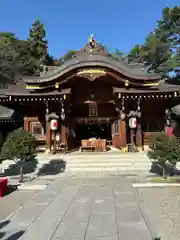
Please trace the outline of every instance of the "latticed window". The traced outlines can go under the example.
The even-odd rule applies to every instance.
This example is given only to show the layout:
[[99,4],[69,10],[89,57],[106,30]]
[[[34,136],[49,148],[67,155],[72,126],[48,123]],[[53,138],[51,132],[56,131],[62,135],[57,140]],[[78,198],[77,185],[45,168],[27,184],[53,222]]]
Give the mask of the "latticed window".
[[42,126],[40,122],[32,122],[32,129],[31,130],[33,135],[42,135],[43,133],[43,131]]
[[95,116],[93,117],[98,116],[98,105],[96,103],[92,103],[90,104],[89,105],[89,116]]

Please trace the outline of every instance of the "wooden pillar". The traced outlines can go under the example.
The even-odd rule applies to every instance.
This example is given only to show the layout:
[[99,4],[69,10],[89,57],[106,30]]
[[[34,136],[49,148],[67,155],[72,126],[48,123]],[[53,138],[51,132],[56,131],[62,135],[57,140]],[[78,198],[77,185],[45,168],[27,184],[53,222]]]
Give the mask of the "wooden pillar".
[[114,121],[111,126],[112,143],[112,147],[113,146],[116,148],[121,148],[121,138],[119,128],[119,120],[114,120]]
[[141,119],[138,119],[138,122],[136,132],[136,144],[138,151],[142,151],[143,150],[142,141],[142,132],[141,123]]
[[24,119],[24,129],[25,131],[29,131],[29,120],[27,116],[25,116]]
[[51,136],[50,123],[47,119],[46,122],[46,149],[49,153],[51,150]]
[[61,143],[67,144],[66,143],[66,127],[64,123],[62,123],[61,126]]
[[140,151],[144,150],[142,144],[142,129],[141,118],[142,114],[141,109],[140,99],[138,99],[137,104],[137,111],[138,115],[137,122],[136,137],[136,146],[138,150],[139,151]]
[[127,141],[126,136],[126,121],[122,119],[120,119],[119,122],[119,127],[120,125],[119,129],[120,129],[121,143],[122,148],[126,148]]

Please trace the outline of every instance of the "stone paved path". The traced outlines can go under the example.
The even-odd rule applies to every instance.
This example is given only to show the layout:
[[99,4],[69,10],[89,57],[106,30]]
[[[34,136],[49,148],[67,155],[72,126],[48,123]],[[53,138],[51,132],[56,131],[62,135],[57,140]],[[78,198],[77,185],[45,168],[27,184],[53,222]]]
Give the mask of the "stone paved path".
[[65,178],[59,178],[52,182],[46,189],[42,191],[24,207],[18,210],[7,225],[2,228],[0,222],[0,238],[5,239],[15,234],[16,238],[11,239],[33,240],[31,239],[44,240],[53,240],[57,239],[68,240],[132,240],[151,240],[152,238],[139,208],[135,197],[134,190],[129,180],[123,177],[95,178],[91,179],[74,177]]

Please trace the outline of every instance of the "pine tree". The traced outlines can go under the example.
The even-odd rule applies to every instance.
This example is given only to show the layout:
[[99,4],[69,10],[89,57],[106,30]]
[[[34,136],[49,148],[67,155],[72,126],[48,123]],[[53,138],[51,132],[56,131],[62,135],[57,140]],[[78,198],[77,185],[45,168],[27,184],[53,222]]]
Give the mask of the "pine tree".
[[48,46],[47,40],[45,39],[46,35],[46,30],[45,32],[44,25],[38,20],[36,20],[32,25],[32,26],[29,31],[29,35],[27,39],[27,41],[31,55],[34,59],[36,69],[37,68],[39,68],[41,64],[46,64]]

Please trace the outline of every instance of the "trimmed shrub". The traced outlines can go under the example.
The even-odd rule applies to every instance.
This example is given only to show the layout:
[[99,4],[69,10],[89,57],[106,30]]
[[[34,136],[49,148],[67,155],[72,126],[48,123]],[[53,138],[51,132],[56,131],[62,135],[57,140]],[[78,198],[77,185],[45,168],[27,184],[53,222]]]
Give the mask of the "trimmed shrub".
[[153,160],[153,165],[156,166],[160,167],[161,171],[162,169],[162,174],[165,178],[170,175],[172,174],[172,170],[176,167],[177,162],[180,161],[180,147],[178,139],[174,136],[169,136],[164,133],[158,133],[153,135],[150,141],[149,149],[148,153],[148,157]]
[[19,165],[20,171],[20,177],[19,182],[23,182],[24,166],[26,162],[31,160],[35,157],[36,151],[36,141],[34,137],[31,133],[28,132],[23,130],[23,129],[20,128],[13,131],[13,132],[9,134],[5,142],[2,147],[0,157],[1,160],[7,159],[11,159],[12,160]]

